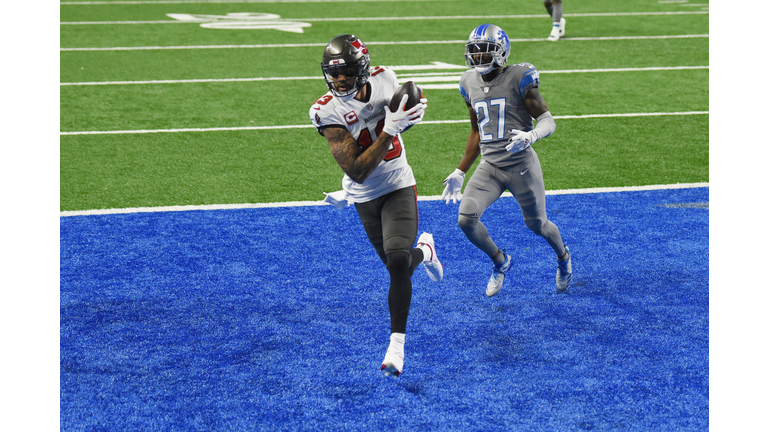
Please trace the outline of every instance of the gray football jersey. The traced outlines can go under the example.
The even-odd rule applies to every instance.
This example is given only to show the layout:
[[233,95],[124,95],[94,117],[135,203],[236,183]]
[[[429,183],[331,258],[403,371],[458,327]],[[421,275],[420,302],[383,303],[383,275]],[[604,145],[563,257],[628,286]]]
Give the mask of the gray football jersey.
[[477,114],[480,137],[480,147],[482,158],[497,166],[508,166],[528,158],[530,149],[514,154],[508,152],[505,148],[511,136],[510,129],[529,131],[533,129],[533,121],[523,102],[528,90],[539,87],[539,73],[531,63],[521,63],[508,66],[489,83],[485,82],[480,74],[473,69],[464,72],[460,80],[460,91],[465,100]]

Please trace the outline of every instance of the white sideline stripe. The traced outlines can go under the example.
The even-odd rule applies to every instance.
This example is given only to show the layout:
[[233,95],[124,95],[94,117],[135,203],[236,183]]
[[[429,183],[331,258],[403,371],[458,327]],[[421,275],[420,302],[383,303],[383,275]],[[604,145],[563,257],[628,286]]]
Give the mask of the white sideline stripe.
[[[201,132],[232,131],[249,131],[290,129],[313,128],[312,124],[301,124],[299,125],[263,126],[228,127],[200,128],[160,129],[154,130],[126,130],[104,131],[90,131],[60,132],[60,136],[85,135],[135,134],[166,133]],[[555,119],[576,119],[597,118],[630,117],[667,116],[700,115],[708,115],[709,111],[692,111],[688,112],[639,113],[599,114],[577,115],[568,115],[554,116]],[[419,124],[443,124],[468,123],[470,119],[463,119],[461,120],[445,120],[423,121]]]
[[[315,22],[348,22],[394,20],[396,21],[419,20],[439,20],[472,19],[490,20],[497,19],[537,19],[550,16],[545,14],[535,14],[531,15],[470,15],[448,16],[421,16],[399,17],[392,16],[386,17],[339,17],[317,18],[293,18],[281,17],[286,21]],[[668,11],[666,12],[629,12],[607,13],[580,13],[573,14],[569,13],[567,17],[610,17],[633,16],[653,16],[676,15],[708,14],[708,11]],[[60,25],[121,25],[128,24],[132,25],[143,24],[198,24],[203,21],[154,20],[156,21],[82,21],[60,22]]]
[[360,2],[425,2],[444,1],[442,0],[158,0],[156,1],[84,1],[60,2],[60,5],[143,5],[166,4],[229,4],[252,3],[337,3]]
[[[302,207],[331,205],[321,200],[319,201],[299,201],[268,203],[240,204],[202,205],[143,207],[114,209],[100,209],[76,211],[60,211],[60,217],[120,214],[165,212],[223,210],[265,208]],[[709,187],[709,183],[695,183],[660,185],[591,188],[558,190],[546,191],[546,195],[560,195],[601,193],[674,189],[699,188]],[[419,196],[418,201],[437,201],[442,200],[442,196]],[[505,192],[501,197],[513,197],[509,192]]]
[[[328,43],[298,43],[294,44],[280,44],[226,45],[203,45],[181,46],[161,46],[139,47],[102,47],[80,48],[59,48],[63,52],[104,51],[126,51],[149,50],[174,50],[197,49],[249,49],[272,48],[293,48],[316,47],[324,47]],[[595,37],[566,37],[562,41],[596,41],[629,40],[673,39],[696,38],[709,38],[709,34],[692,34],[690,35],[668,35],[646,36],[617,36]],[[377,45],[410,45],[465,44],[467,40],[460,40],[428,41],[394,41],[366,42],[366,45],[372,46]],[[520,42],[536,42],[547,41],[547,38],[531,38],[529,39],[510,39],[511,43]]]
[[[318,80],[322,80],[323,76],[306,76],[302,77],[264,77],[242,78],[198,79],[174,80],[121,81],[95,82],[78,82],[60,83],[60,86],[84,86],[107,85],[133,85],[156,84],[214,83],[237,82],[287,81]],[[601,73],[620,72],[655,71],[691,70],[698,69],[709,69],[709,66],[675,66],[673,67],[654,67],[598,69],[564,70],[538,71],[543,74]],[[412,78],[425,82],[445,81],[458,82],[460,76],[455,72],[438,72],[430,73],[403,74],[398,78],[402,81]],[[394,70],[398,70],[398,66],[387,66]],[[459,69],[467,69],[463,65]]]

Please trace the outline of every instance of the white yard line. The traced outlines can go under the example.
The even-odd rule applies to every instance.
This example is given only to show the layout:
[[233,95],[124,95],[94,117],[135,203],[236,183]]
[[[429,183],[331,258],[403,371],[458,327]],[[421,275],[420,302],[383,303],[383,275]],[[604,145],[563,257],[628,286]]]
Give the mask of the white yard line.
[[[144,207],[113,209],[104,209],[73,211],[60,211],[60,217],[83,216],[140,213],[169,212],[209,210],[221,210],[267,208],[302,207],[330,205],[321,200],[317,201],[293,201],[289,202],[242,204],[198,205],[176,206]],[[677,184],[619,187],[611,187],[578,189],[556,190],[546,191],[546,195],[559,195],[605,193],[616,192],[660,190],[673,189],[700,188],[709,187],[709,183],[688,183],[684,184]],[[442,196],[419,196],[418,201],[437,201],[442,199]],[[511,197],[510,192],[505,192],[501,197]]]
[[[62,86],[86,86],[109,85],[133,85],[156,84],[214,83],[239,82],[286,81],[323,80],[323,76],[302,76],[298,77],[263,77],[241,78],[202,79],[168,80],[126,81],[80,82],[59,83]],[[675,66],[671,67],[614,68],[569,70],[539,70],[543,74],[599,73],[622,72],[655,71],[691,70],[702,69],[709,69],[709,66]],[[414,74],[404,73],[399,77],[400,81],[410,80],[426,82],[447,81],[458,83],[460,75],[455,72],[437,72],[433,73],[418,73]],[[399,70],[397,66],[388,66],[395,71]],[[465,70],[466,66],[459,66],[458,69]]]
[[[171,133],[200,132],[239,131],[252,131],[269,130],[292,129],[313,128],[314,126],[310,124],[301,124],[297,125],[261,126],[225,127],[203,128],[189,128],[167,129],[145,130],[125,130],[103,131],[84,131],[60,132],[60,136],[89,135],[113,135],[136,134]],[[580,119],[603,118],[630,117],[669,116],[702,115],[708,115],[709,111],[692,111],[690,112],[670,112],[646,113],[593,114],[583,115],[566,115],[554,116],[555,119]],[[467,123],[470,119],[463,119],[461,120],[445,120],[423,121],[419,124],[425,125],[436,124],[444,124]]]
[[[130,51],[153,50],[177,50],[200,49],[258,49],[324,47],[327,43],[269,44],[235,45],[201,45],[179,46],[155,46],[133,47],[86,47],[60,48],[61,52],[108,51]],[[692,34],[688,35],[668,35],[646,36],[618,36],[596,37],[569,37],[562,40],[573,41],[597,41],[630,40],[674,39],[697,38],[709,38],[709,34]],[[426,41],[380,41],[366,42],[368,46],[385,45],[427,45],[450,44],[466,44],[466,39],[460,40]],[[512,43],[535,42],[547,41],[545,38],[532,38],[528,39],[509,39]]]
[[362,2],[374,2],[378,3],[383,2],[425,2],[446,1],[444,0],[159,0],[155,1],[82,1],[60,2],[60,6],[70,6],[77,5],[81,6],[100,5],[144,5],[167,4],[229,4],[256,3],[254,4],[264,3],[268,4],[273,3],[339,3]]
[[[285,20],[300,22],[330,22],[393,21],[436,20],[486,20],[509,19],[540,19],[549,16],[545,14],[534,14],[530,15],[470,15],[448,16],[413,16],[399,17],[395,16],[379,17],[343,17],[309,18],[280,17]],[[662,11],[658,12],[628,12],[567,14],[566,17],[622,17],[645,16],[667,16],[701,14],[709,14],[708,11]],[[167,24],[201,24],[197,21],[157,20],[150,21],[80,21],[60,22],[60,25],[124,25]]]

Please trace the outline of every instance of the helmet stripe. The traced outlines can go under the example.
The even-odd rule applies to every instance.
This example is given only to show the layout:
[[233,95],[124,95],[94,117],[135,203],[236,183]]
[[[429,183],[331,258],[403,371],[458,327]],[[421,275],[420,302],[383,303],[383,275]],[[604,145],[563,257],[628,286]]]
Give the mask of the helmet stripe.
[[486,32],[489,25],[490,24],[486,24],[479,26],[477,29],[477,37],[484,37]]

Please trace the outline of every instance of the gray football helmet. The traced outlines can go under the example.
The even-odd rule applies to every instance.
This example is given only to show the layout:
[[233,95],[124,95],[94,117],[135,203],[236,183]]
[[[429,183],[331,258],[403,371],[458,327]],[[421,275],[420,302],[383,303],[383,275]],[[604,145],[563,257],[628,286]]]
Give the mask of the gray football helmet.
[[471,33],[465,47],[465,61],[467,66],[473,68],[483,76],[493,70],[504,66],[509,56],[511,45],[509,39],[504,30],[493,24],[484,24],[475,28]]
[[[328,43],[324,50],[321,66],[329,90],[336,96],[342,97],[356,94],[367,82],[370,76],[370,59],[367,47],[361,40],[354,35],[345,34],[337,36]],[[334,78],[338,78],[340,74],[348,78],[355,77],[354,85],[345,90],[338,90],[334,84]]]

